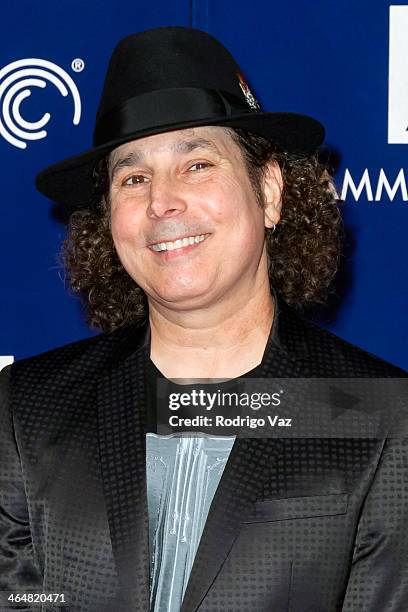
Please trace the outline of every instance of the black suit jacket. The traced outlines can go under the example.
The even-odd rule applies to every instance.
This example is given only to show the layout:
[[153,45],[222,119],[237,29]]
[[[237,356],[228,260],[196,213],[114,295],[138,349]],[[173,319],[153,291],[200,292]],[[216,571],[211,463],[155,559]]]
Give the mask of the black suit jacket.
[[[149,565],[145,451],[146,415],[146,363],[150,353],[150,331],[147,323],[138,328],[132,326],[78,342],[14,364],[1,373],[0,460],[0,590],[36,588],[45,593],[65,593],[71,612],[141,612],[149,609]],[[406,439],[381,437],[372,438],[236,439],[209,512],[182,606],[182,612],[336,612],[408,612],[408,471]],[[278,298],[273,326],[262,365],[263,377],[404,377],[404,372],[302,319]],[[48,603],[44,608],[26,606],[21,609],[68,610]]]

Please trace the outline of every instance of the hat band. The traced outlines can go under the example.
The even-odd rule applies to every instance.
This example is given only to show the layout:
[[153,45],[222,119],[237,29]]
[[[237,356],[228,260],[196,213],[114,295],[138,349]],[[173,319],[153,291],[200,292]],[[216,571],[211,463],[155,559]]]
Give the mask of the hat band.
[[215,90],[196,88],[173,88],[153,91],[139,95],[112,109],[97,122],[94,133],[94,146],[98,146],[140,131],[146,131],[160,126],[173,125],[185,122],[227,118],[236,113],[250,113],[254,112],[239,98],[227,92]]

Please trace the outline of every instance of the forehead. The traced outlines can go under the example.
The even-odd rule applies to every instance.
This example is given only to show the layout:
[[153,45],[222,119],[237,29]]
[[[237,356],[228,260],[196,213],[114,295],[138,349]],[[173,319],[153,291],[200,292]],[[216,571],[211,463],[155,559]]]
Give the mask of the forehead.
[[227,128],[216,126],[206,126],[168,132],[134,140],[119,146],[110,153],[109,159],[110,169],[119,160],[130,153],[139,153],[141,158],[158,153],[166,152],[179,153],[189,152],[196,149],[208,149],[220,154],[231,153],[235,153],[238,148],[231,136],[231,131]]

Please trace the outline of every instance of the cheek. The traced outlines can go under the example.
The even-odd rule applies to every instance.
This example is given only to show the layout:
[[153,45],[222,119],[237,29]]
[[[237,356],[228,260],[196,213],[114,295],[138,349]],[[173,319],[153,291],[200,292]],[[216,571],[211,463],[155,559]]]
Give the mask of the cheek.
[[140,221],[135,213],[128,208],[118,208],[112,212],[111,219],[111,228],[112,236],[116,246],[119,247],[123,243],[134,243],[140,232]]
[[245,199],[242,192],[242,188],[232,177],[223,177],[222,180],[215,182],[210,186],[207,184],[195,192],[196,200],[190,199],[191,206],[191,210],[194,210],[196,206],[201,210],[201,214],[206,215],[216,224],[219,230],[229,229],[231,224],[234,226],[234,232],[238,230],[245,216]]
[[213,208],[213,218],[215,218],[227,229],[230,241],[237,242],[250,246],[261,241],[264,235],[264,212],[259,205],[255,195],[250,186],[243,187],[238,183],[230,180],[224,187],[221,198],[215,200]]

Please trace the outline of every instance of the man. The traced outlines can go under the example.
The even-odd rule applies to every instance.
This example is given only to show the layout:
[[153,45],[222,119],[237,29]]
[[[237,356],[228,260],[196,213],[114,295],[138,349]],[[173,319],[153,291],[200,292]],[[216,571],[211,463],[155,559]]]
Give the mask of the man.
[[[190,437],[157,435],[155,413],[157,398],[156,378],[164,377],[172,390],[183,388],[173,379],[221,379],[226,388],[242,375],[253,379],[402,378],[405,373],[301,319],[290,306],[322,301],[335,272],[339,254],[340,219],[330,182],[313,154],[324,138],[322,125],[308,117],[286,113],[262,113],[236,63],[223,46],[207,34],[187,28],[159,28],[123,39],[111,58],[96,122],[93,150],[44,170],[36,180],[40,191],[73,210],[63,257],[73,289],[86,297],[90,322],[107,333],[14,364],[2,374],[1,403],[0,581],[4,609],[31,608],[30,600],[5,598],[5,594],[38,591],[44,595],[43,610],[62,610],[62,594],[71,611],[220,611],[406,611],[408,605],[407,458],[405,438],[385,435],[330,437],[251,437],[243,434],[205,437],[200,430]],[[358,416],[374,411],[366,397],[352,414]],[[337,406],[338,393],[323,407],[323,419]]]

